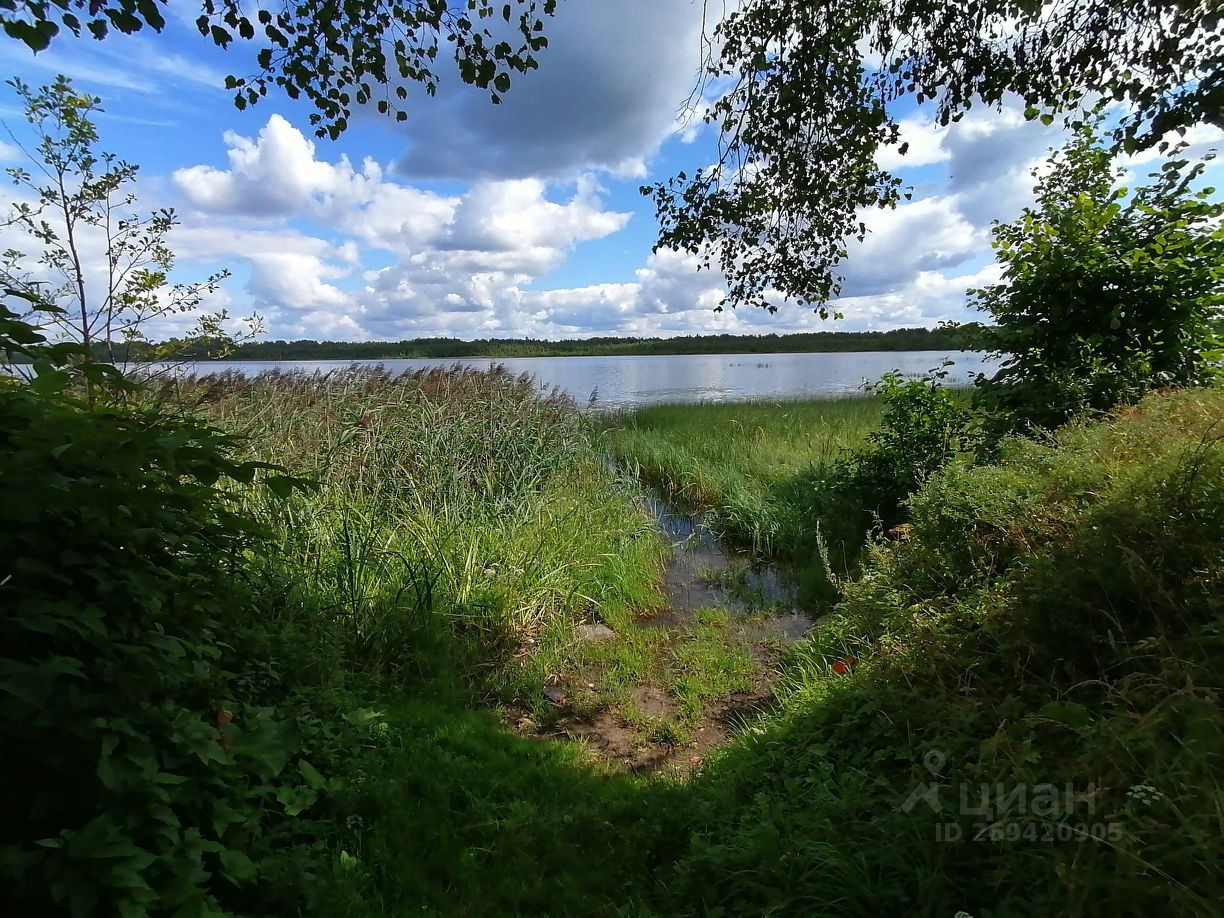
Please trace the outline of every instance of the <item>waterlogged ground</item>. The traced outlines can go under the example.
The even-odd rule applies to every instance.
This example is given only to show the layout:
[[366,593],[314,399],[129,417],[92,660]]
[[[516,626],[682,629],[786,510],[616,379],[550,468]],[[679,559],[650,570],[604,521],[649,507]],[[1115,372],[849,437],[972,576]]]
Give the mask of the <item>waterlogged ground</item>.
[[770,706],[784,648],[808,635],[815,622],[796,602],[795,589],[777,568],[726,548],[701,518],[677,511],[653,493],[642,499],[641,510],[649,516],[671,549],[662,577],[663,605],[615,628],[595,617],[577,627],[571,666],[549,675],[543,694],[551,709],[540,718],[523,717],[519,724],[537,735],[584,741],[594,757],[631,772],[664,771],[681,775],[691,772],[725,741],[738,722]]

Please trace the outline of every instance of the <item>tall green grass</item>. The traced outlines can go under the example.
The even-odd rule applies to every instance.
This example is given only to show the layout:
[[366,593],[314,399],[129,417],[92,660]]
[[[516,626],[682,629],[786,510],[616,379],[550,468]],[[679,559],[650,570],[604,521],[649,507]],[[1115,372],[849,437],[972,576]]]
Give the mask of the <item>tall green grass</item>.
[[503,372],[457,368],[394,376],[381,371],[356,368],[319,375],[264,373],[249,379],[235,374],[180,382],[179,398],[196,402],[220,425],[246,437],[251,457],[284,466],[319,483],[316,490],[281,500],[264,495],[246,495],[251,510],[277,534],[277,575],[296,585],[284,604],[304,616],[323,616],[342,634],[355,665],[379,672],[458,674],[469,681],[484,673],[499,682],[505,674],[491,663],[510,657],[528,640],[552,630],[565,633],[576,620],[654,604],[663,548],[648,519],[635,506],[631,495],[598,459],[588,426],[568,399],[556,393],[539,396],[530,380]]
[[712,523],[733,541],[763,554],[781,553],[810,541],[811,515],[819,484],[834,462],[862,443],[865,435],[879,424],[882,407],[879,399],[868,395],[825,399],[772,402],[673,404],[651,406],[606,418],[605,444],[618,461],[681,503],[707,513]]
[[772,402],[677,404],[658,405],[604,417],[604,446],[623,468],[660,489],[679,505],[703,514],[711,526],[731,544],[761,557],[785,559],[800,584],[800,599],[810,605],[829,604],[836,596],[827,575],[844,575],[854,567],[871,521],[863,512],[832,505],[827,480],[835,464],[862,444],[867,434],[878,426],[883,410],[882,400],[871,395]]
[[236,374],[167,383],[166,397],[243,436],[251,458],[283,466],[318,483],[316,489],[282,498],[246,489],[233,493],[271,534],[264,552],[246,563],[254,605],[248,632],[229,637],[261,648],[262,662],[240,678],[253,698],[288,696],[297,701],[302,723],[323,723],[333,747],[313,760],[334,763],[326,794],[306,812],[333,827],[323,851],[298,873],[264,878],[264,885],[289,908],[315,914],[600,912],[648,895],[660,840],[671,832],[668,788],[605,772],[577,745],[519,738],[490,708],[539,709],[547,665],[567,657],[577,621],[596,617],[627,628],[638,610],[657,606],[664,545],[638,501],[638,487],[607,468],[591,427],[569,399],[504,372],[453,368],[401,376],[355,369],[319,375],[268,373],[248,378]]

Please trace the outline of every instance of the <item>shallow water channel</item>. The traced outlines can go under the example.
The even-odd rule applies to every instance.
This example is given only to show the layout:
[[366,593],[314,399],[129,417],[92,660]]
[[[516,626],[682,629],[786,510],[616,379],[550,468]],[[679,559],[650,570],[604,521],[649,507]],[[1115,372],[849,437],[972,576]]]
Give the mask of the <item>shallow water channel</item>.
[[[803,639],[816,624],[797,601],[796,592],[782,569],[724,545],[701,515],[688,513],[669,503],[659,491],[638,491],[640,508],[649,516],[670,550],[662,575],[663,607],[620,627],[630,633],[619,634],[594,615],[575,629],[579,643],[607,644],[611,651],[596,647],[574,670],[550,676],[543,691],[557,716],[545,719],[544,735],[583,740],[604,760],[632,772],[664,770],[679,775],[692,774],[713,751],[728,741],[736,725],[772,703],[774,686],[781,674],[780,650]],[[693,687],[678,689],[689,665],[737,668],[747,682],[695,696]],[[617,653],[626,646],[651,655],[648,664],[630,655],[633,684],[624,684]],[[699,654],[682,663],[685,651]],[[615,462],[605,459],[610,469],[618,472]]]
[[815,623],[797,604],[795,587],[771,564],[727,548],[701,517],[678,510],[654,491],[644,498],[643,506],[672,550],[664,571],[662,590],[667,601],[663,611],[641,621],[643,625],[676,629],[689,626],[702,609],[723,608],[742,621],[749,638],[758,640],[774,639],[789,642],[802,638]]

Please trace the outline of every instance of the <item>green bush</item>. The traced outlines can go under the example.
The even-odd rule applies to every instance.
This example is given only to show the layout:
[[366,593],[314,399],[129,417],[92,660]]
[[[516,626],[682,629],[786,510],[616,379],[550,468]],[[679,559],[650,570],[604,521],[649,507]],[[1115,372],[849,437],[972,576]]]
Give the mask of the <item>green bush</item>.
[[1224,300],[1224,205],[1214,199],[1214,189],[1194,187],[1212,155],[1193,165],[1179,157],[1181,147],[1140,187],[1130,189],[1116,184],[1121,173],[1088,124],[1053,159],[1035,189],[1037,201],[1014,222],[994,227],[994,248],[1004,271],[1002,283],[976,291],[978,307],[990,313],[996,323],[988,346],[1005,359],[993,378],[980,380],[976,403],[989,413],[988,429],[995,437],[1033,427],[1052,428],[1079,412],[1102,412],[1161,387],[1203,385],[1218,376],[1221,346],[1216,327]]
[[866,514],[875,515],[886,528],[902,520],[904,501],[954,456],[966,449],[969,443],[969,413],[954,393],[941,384],[947,370],[941,369],[919,379],[903,380],[898,372],[889,373],[868,388],[883,399],[884,409],[880,427],[867,435],[866,445],[849,454],[824,483],[831,506],[825,514],[833,519],[849,511],[856,522],[853,535],[860,540],[867,527]]
[[94,398],[93,408],[75,394],[74,378],[87,374],[99,382],[113,376],[90,364],[63,364],[68,349],[39,346],[39,335],[5,309],[0,314],[0,347],[32,356],[38,375],[29,386],[5,379],[0,388],[0,744],[4,751],[0,793],[0,873],[7,898],[23,912],[207,914],[259,874],[264,857],[297,832],[286,820],[310,801],[324,779],[298,757],[299,743],[294,726],[248,700],[233,697],[227,664],[240,660],[238,612],[247,598],[239,570],[260,536],[218,485],[225,480],[251,482],[258,466],[234,461],[232,438],[187,417],[168,417],[123,399]]

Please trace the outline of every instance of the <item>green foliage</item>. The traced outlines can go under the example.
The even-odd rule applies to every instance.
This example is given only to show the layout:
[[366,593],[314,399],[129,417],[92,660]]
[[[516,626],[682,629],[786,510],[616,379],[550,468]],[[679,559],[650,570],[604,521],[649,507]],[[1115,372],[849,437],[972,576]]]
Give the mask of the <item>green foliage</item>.
[[647,406],[625,415],[609,416],[605,443],[619,462],[682,506],[705,513],[710,524],[732,544],[766,556],[811,557],[812,523],[818,486],[847,450],[857,447],[879,422],[881,405],[877,398],[847,398],[720,404]]
[[[636,611],[656,606],[661,543],[625,485],[598,460],[604,442],[734,521],[731,506],[809,538],[823,510],[817,488],[885,412],[871,444],[894,485],[944,464],[964,415],[956,394],[931,381],[890,379],[870,400],[645,409],[598,438],[571,402],[500,371],[440,370],[394,378],[378,371],[185,379],[85,405],[78,397],[84,373],[109,392],[110,374],[0,311],[0,349],[31,358],[32,384],[0,384],[0,598],[0,739],[5,749],[0,875],[20,911],[377,914],[399,911],[714,914],[806,913],[1209,914],[1219,897],[1219,818],[1224,616],[1224,399],[1217,388],[1154,396],[1105,423],[1064,427],[1053,442],[1007,441],[999,465],[949,461],[910,497],[910,539],[874,545],[833,616],[787,655],[780,709],[759,715],[688,782],[609,774],[588,764],[580,745],[522,739],[475,705],[497,699],[518,712],[539,712],[541,683],[567,661],[590,673],[596,702],[620,705],[634,728],[679,743],[708,704],[749,688],[771,662],[726,642],[732,615],[707,610],[685,637],[632,625]],[[1049,842],[972,840],[974,816],[956,812],[959,784],[1093,786],[1093,811],[1003,813],[985,831],[1053,833]],[[643,678],[666,680],[675,709],[660,717],[632,707]],[[574,646],[572,623],[595,614],[615,627],[615,640]],[[901,806],[916,785],[944,784],[945,813]],[[276,463],[319,483],[305,491],[265,466]],[[1108,839],[1058,836],[1095,822],[1110,826]],[[961,842],[935,841],[935,825],[954,822],[967,833]],[[265,471],[284,496],[245,483]]]
[[896,206],[907,194],[896,177],[877,165],[877,152],[891,145],[906,153],[898,122],[901,100],[933,103],[934,120],[943,126],[959,119],[975,104],[1000,106],[1012,95],[1023,98],[1029,119],[1076,121],[1087,99],[1098,98],[1102,105],[1122,102],[1127,114],[1114,139],[1129,151],[1154,147],[1168,131],[1219,120],[1224,98],[1221,71],[1224,25],[1215,4],[1194,2],[1081,0],[970,0],[966,2],[845,0],[815,4],[785,0],[746,0],[718,19],[706,45],[705,78],[692,95],[702,118],[720,131],[719,161],[713,166],[641,189],[654,199],[660,224],[658,247],[688,252],[722,271],[728,282],[727,304],[778,308],[778,294],[826,315],[842,284],[835,268],[846,253],[846,240],[865,235],[864,209]]
[[994,227],[995,251],[1004,269],[1003,282],[976,292],[978,307],[990,313],[997,324],[993,347],[1006,358],[994,378],[981,381],[976,402],[993,414],[989,424],[1004,432],[1032,425],[1049,428],[1082,411],[1099,411],[1136,400],[1155,387],[1201,385],[1218,376],[1221,346],[1216,327],[1224,300],[1224,205],[1212,200],[1213,190],[1193,188],[1210,157],[1193,165],[1173,157],[1133,191],[1118,185],[1110,153],[1099,145],[1093,129],[1086,126],[1052,160],[1052,169],[1038,180],[1036,204],[1013,223]]
[[[554,14],[557,0],[472,0],[458,8],[436,0],[396,0],[375,4],[339,4],[329,0],[311,0],[245,11],[240,0],[201,0],[195,25],[203,38],[223,49],[241,42],[259,45],[246,76],[225,78],[239,110],[255,104],[274,87],[293,99],[303,96],[316,108],[310,117],[320,136],[336,137],[345,130],[353,108],[374,106],[382,114],[407,119],[401,106],[412,83],[420,84],[431,97],[438,88],[437,56],[449,45],[461,81],[488,91],[495,104],[510,87],[511,75],[537,68],[536,54],[547,46],[543,19]],[[160,33],[167,25],[161,9],[167,0],[52,0],[12,0],[0,5],[0,25],[8,35],[37,52],[47,48],[62,29],[102,40],[114,31],[129,35],[147,27]]]
[[[489,714],[468,709],[494,700],[524,708],[542,707],[543,660],[557,661],[573,642],[573,624],[586,616],[629,622],[635,609],[655,604],[663,545],[628,490],[601,463],[583,418],[567,397],[540,395],[529,378],[453,367],[401,376],[359,369],[320,375],[274,373],[167,381],[161,396],[171,404],[191,405],[227,429],[244,434],[251,458],[276,462],[318,481],[319,488],[278,501],[254,491],[239,494],[244,506],[274,534],[244,566],[257,592],[256,618],[267,660],[243,678],[256,697],[290,691],[322,715],[329,707],[362,734],[339,771],[346,787],[321,804],[332,817],[331,869],[303,878],[315,909],[330,914],[384,914],[401,910],[405,902],[439,911],[598,911],[647,886],[662,815],[641,807],[641,783],[592,771],[578,746],[519,739]],[[279,886],[272,884],[260,901],[271,901]]]
[[498,370],[438,369],[400,376],[354,368],[321,375],[265,373],[249,379],[237,374],[166,383],[167,397],[197,405],[222,427],[246,435],[251,458],[273,462],[319,481],[319,489],[282,501],[251,493],[247,508],[276,533],[276,548],[251,566],[288,591],[276,615],[294,630],[325,627],[336,656],[325,665],[386,676],[388,684],[421,686],[463,702],[490,694],[524,690],[507,658],[531,639],[568,641],[572,623],[594,612],[606,618],[653,602],[663,546],[645,517],[594,454],[589,431],[572,401],[558,394],[541,397],[530,379]]
[[[185,316],[196,323],[188,338],[208,337],[219,350],[234,343],[225,331],[226,312],[200,316],[197,310],[228,274],[225,270],[195,284],[171,284],[168,279],[176,260],[166,238],[179,221],[171,208],[144,215],[133,213],[137,200],[131,189],[140,168],[100,149],[95,117],[102,111],[100,99],[77,91],[69,78],[62,76],[36,90],[18,79],[9,81],[22,104],[34,143],[31,149],[21,148],[28,162],[5,170],[20,195],[10,206],[8,222],[25,232],[38,255],[33,257],[12,247],[0,254],[0,284],[35,305],[54,304],[60,308],[39,314],[62,338],[84,345],[84,354],[114,364],[118,346],[142,345],[151,358],[166,357],[166,351],[146,341],[146,326],[160,319]],[[106,272],[91,273],[93,263],[108,265]],[[253,332],[259,328],[257,318],[245,320]]]
[[[1104,424],[1081,424],[1061,430],[1052,444],[1011,441],[997,466],[952,462],[912,498],[912,537],[874,547],[865,575],[847,586],[845,601],[810,641],[793,652],[780,715],[759,723],[691,785],[692,840],[669,886],[671,909],[724,914],[775,913],[972,915],[1214,914],[1224,890],[1219,872],[1224,712],[1218,687],[1224,674],[1220,621],[1224,611],[1224,393],[1214,389],[1153,396]],[[1081,796],[1052,807],[1032,804],[1041,784]],[[909,795],[937,783],[939,812]],[[958,839],[935,833],[950,823],[965,833]],[[851,656],[858,662],[849,671],[834,664]]]
[[236,460],[233,438],[188,417],[169,417],[108,398],[86,404],[73,381],[85,373],[108,382],[95,364],[60,369],[66,348],[44,346],[41,334],[0,307],[0,347],[30,355],[37,374],[30,385],[0,385],[0,595],[6,612],[0,624],[0,744],[5,750],[0,802],[6,816],[0,835],[0,871],[6,894],[21,910],[89,915],[104,909],[129,914],[174,910],[200,914],[216,908],[219,896],[249,884],[276,843],[296,835],[276,816],[297,783],[285,771],[299,751],[296,729],[250,700],[232,696],[226,642],[245,594],[239,577],[245,554],[261,537],[250,521],[236,512],[221,482],[251,482],[262,465]]
[[940,383],[948,375],[945,368],[921,378],[905,380],[895,370],[868,388],[883,401],[883,415],[879,427],[867,435],[866,444],[842,461],[825,483],[830,499],[861,518],[864,511],[878,518],[887,528],[902,520],[904,501],[933,474],[970,446],[970,415],[961,398]]
[[795,580],[800,600],[807,606],[827,605],[837,597],[830,575],[842,576],[854,568],[872,517],[857,506],[842,506],[827,484],[847,453],[860,447],[880,422],[882,401],[875,395],[765,403],[657,405],[606,418],[605,446],[625,469],[661,491],[678,506],[698,513],[728,544],[755,557],[781,561],[787,577]]

